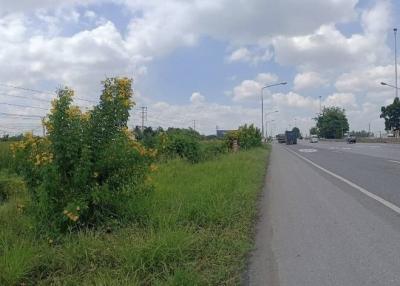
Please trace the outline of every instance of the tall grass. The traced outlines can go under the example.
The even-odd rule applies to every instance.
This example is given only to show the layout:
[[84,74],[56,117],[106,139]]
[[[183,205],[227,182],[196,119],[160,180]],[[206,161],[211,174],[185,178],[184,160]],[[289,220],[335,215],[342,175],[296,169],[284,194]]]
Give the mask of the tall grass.
[[12,157],[10,149],[10,142],[0,142],[0,170],[2,169],[9,168],[11,164]]
[[236,285],[240,283],[240,277],[244,264],[244,258],[251,246],[250,234],[253,220],[255,216],[257,195],[261,189],[269,150],[259,148],[244,152],[222,155],[219,159],[194,165],[181,160],[177,160],[162,164],[152,178],[155,188],[153,195],[140,198],[132,207],[137,209],[139,219],[129,227],[99,231],[89,231],[72,234],[60,239],[50,237],[46,238],[37,238],[32,228],[32,221],[18,206],[25,203],[19,198],[11,199],[0,207],[0,285],[18,285],[22,283],[29,285]]

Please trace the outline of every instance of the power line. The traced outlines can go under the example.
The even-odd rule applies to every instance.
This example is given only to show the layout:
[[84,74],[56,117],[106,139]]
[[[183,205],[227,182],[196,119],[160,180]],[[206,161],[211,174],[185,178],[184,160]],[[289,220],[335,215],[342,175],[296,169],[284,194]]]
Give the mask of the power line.
[[[41,90],[34,89],[21,86],[10,85],[8,84],[0,83],[0,86],[7,87],[20,90],[28,91],[36,93],[43,94],[56,95],[56,92],[41,91]],[[73,98],[78,100],[87,102],[92,103],[97,103],[94,101],[74,96]]]
[[35,92],[35,93],[48,94],[54,95],[56,93],[52,93],[47,91],[43,91],[35,89],[19,86],[12,85],[8,84],[0,83],[0,86],[12,88],[21,90]]
[[48,103],[51,103],[51,100],[47,99],[43,99],[39,98],[31,97],[21,95],[17,95],[4,93],[0,93],[0,95],[10,96],[13,97],[25,99],[40,101]]
[[[52,103],[52,100],[47,99],[43,99],[39,98],[31,97],[20,95],[8,94],[4,93],[0,93],[0,95],[3,95],[17,98],[26,99],[37,101],[49,103]],[[76,105],[80,108],[88,108],[88,106]]]
[[48,108],[44,108],[35,106],[24,105],[16,104],[1,102],[0,101],[0,105],[16,106],[17,107],[31,108],[35,109],[48,110]]
[[32,118],[43,118],[43,116],[37,115],[26,115],[20,114],[8,113],[0,112],[0,115],[2,115],[14,117]]

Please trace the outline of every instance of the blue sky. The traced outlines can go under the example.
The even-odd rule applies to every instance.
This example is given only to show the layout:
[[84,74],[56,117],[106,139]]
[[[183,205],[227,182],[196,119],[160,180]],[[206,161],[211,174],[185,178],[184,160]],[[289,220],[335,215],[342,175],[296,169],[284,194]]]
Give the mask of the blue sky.
[[[239,1],[217,0],[163,1],[159,0],[111,1],[53,1],[47,0],[16,2],[0,0],[0,62],[2,66],[0,73],[0,113],[45,115],[47,110],[3,104],[27,105],[46,109],[52,95],[34,93],[15,89],[4,85],[22,86],[40,90],[54,90],[64,84],[75,89],[78,97],[96,101],[101,88],[100,83],[106,76],[133,76],[137,106],[148,106],[148,125],[186,127],[196,120],[196,126],[201,133],[210,134],[215,132],[215,128],[232,129],[243,123],[254,123],[260,127],[260,89],[263,85],[284,81],[289,83],[285,86],[279,86],[265,92],[265,110],[280,110],[266,119],[273,121],[267,131],[277,133],[297,124],[305,134],[314,123],[312,119],[319,110],[319,95],[324,106],[339,106],[345,108],[352,130],[368,129],[369,123],[376,134],[385,127],[379,116],[379,107],[393,100],[394,90],[379,85],[379,81],[394,82],[393,28],[399,25],[400,6],[396,0],[310,0],[306,2],[290,0],[257,0]],[[16,133],[33,129],[40,133],[40,122],[36,119],[1,115],[0,132]],[[130,125],[139,124],[139,113],[133,109]],[[23,94],[26,98],[13,97]]]

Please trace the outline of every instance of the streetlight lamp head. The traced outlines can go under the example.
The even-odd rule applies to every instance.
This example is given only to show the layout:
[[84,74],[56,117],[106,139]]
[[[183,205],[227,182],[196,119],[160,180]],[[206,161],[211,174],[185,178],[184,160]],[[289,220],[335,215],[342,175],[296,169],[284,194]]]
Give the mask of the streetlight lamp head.
[[387,83],[383,82],[381,82],[381,85],[387,85]]
[[397,32],[397,28],[394,28],[393,31],[396,32]]
[[281,82],[280,85],[286,85],[288,83],[286,82]]

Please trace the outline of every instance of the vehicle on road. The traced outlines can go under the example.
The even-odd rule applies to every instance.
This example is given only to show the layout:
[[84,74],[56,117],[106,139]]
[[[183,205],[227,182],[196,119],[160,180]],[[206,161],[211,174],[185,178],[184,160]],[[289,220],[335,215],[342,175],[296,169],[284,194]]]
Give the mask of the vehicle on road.
[[297,144],[297,133],[294,131],[286,131],[285,134],[285,141],[287,145],[292,145]]
[[356,143],[356,137],[353,135],[349,135],[346,139],[347,143],[350,144]]
[[316,135],[311,135],[310,138],[310,143],[318,143],[319,139],[318,141],[318,136]]
[[286,141],[286,139],[285,134],[279,134],[277,135],[276,136],[276,137],[278,141],[278,143],[285,143]]

